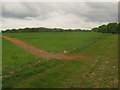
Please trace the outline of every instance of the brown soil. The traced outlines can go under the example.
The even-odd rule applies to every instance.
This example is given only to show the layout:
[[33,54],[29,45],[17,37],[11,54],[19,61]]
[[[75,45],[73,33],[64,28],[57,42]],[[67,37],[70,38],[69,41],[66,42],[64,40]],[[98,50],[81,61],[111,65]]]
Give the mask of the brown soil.
[[49,59],[59,59],[68,60],[83,59],[89,58],[91,56],[86,56],[74,55],[70,55],[66,53],[60,53],[48,52],[42,49],[38,48],[37,48],[34,46],[30,45],[25,42],[21,40],[19,40],[5,36],[2,35],[1,37],[10,41],[20,47],[24,49],[25,50],[26,50],[35,55],[39,57],[41,57],[48,60]]

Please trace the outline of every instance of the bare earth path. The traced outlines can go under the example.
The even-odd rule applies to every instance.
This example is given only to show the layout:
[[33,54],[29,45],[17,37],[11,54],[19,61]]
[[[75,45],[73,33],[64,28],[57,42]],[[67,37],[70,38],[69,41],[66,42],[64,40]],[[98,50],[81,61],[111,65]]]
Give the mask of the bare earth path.
[[[33,54],[37,56],[38,57],[40,57],[46,59],[46,60],[50,59],[54,59],[69,60],[80,60],[93,58],[93,56],[89,56],[77,55],[70,55],[66,53],[67,54],[63,53],[60,53],[48,52],[42,49],[38,48],[37,48],[34,46],[30,45],[25,42],[24,41],[15,39],[7,36],[0,35],[0,37],[4,38],[5,39],[10,41],[16,45],[22,48],[27,51],[28,51]],[[9,76],[13,74],[17,71],[23,69],[21,68],[16,68],[15,70],[7,72],[6,74],[2,75],[3,78],[7,78]],[[26,65],[29,67],[35,64],[40,63],[40,61],[37,61],[31,64]],[[94,58],[96,58],[95,56]]]
[[88,58],[91,56],[87,57],[89,56],[83,56],[73,55],[69,55],[64,53],[60,53],[48,52],[42,49],[38,48],[37,48],[34,46],[30,45],[25,42],[21,40],[19,40],[5,36],[1,35],[3,36],[0,36],[1,37],[10,41],[20,47],[24,49],[25,50],[26,50],[35,55],[39,57],[41,57],[45,59],[58,59],[69,60],[82,59]]

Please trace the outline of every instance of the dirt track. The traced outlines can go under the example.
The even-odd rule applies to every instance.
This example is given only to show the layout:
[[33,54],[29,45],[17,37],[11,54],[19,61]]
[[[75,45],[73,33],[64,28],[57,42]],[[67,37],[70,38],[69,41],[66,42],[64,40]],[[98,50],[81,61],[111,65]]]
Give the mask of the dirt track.
[[[38,48],[37,48],[34,46],[30,45],[25,42],[21,40],[19,40],[5,36],[1,35],[3,36],[0,35],[0,37],[4,38],[5,39],[10,41],[16,45],[22,48],[27,51],[28,51],[33,54],[37,56],[37,57],[41,57],[47,60],[50,59],[54,59],[69,60],[79,60],[88,59],[92,57],[90,56],[82,56],[74,55],[70,55],[66,53],[67,54],[63,53],[60,53],[48,52],[42,49]],[[6,78],[12,74],[13,74],[17,71],[21,69],[22,68],[16,68],[15,70],[8,72],[5,74],[1,76],[4,78]],[[40,63],[40,61],[38,61],[31,64],[26,65],[29,67],[35,64]]]
[[81,59],[90,58],[87,56],[88,57],[84,56],[72,55],[70,55],[64,53],[60,53],[48,52],[42,49],[38,48],[37,48],[34,46],[30,45],[25,42],[21,40],[19,40],[5,36],[1,35],[3,36],[0,36],[1,37],[10,41],[20,47],[24,49],[25,50],[26,50],[35,55],[39,57],[41,57],[45,59],[57,59],[70,60]]

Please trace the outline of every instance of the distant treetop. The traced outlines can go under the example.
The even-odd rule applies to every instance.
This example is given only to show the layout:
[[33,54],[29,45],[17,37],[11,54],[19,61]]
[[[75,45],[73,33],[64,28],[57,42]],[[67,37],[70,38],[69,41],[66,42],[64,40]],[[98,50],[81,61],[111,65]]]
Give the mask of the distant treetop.
[[116,34],[120,33],[120,23],[110,23],[106,25],[102,25],[98,27],[96,27],[90,30],[86,30],[76,29],[68,29],[54,28],[48,28],[42,27],[30,28],[26,28],[20,29],[22,28],[18,29],[8,29],[4,31],[1,32],[4,33],[15,33],[30,32],[93,32],[108,33]]

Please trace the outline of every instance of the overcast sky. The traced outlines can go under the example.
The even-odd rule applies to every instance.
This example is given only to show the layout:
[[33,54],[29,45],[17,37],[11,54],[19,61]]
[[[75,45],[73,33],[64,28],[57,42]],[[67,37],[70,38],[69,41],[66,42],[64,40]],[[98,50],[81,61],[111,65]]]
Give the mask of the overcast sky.
[[3,29],[19,28],[30,27],[41,27],[60,28],[77,28],[86,29],[90,29],[97,26],[111,22],[117,22],[118,20],[118,3],[116,2],[77,2],[59,2],[55,3],[51,2],[3,2],[2,5],[2,10],[3,20],[2,18]]

